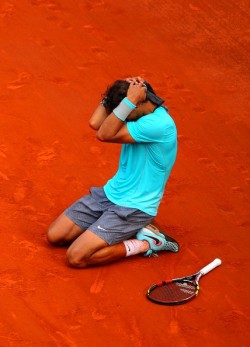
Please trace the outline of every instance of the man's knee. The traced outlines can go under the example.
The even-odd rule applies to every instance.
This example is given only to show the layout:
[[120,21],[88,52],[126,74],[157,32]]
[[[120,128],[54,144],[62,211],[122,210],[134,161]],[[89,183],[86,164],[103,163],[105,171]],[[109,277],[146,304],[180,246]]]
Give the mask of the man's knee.
[[60,243],[61,239],[60,241],[58,230],[57,229],[54,225],[55,224],[51,224],[48,229],[47,232],[47,238],[48,242],[52,244],[56,244]]
[[88,266],[88,258],[87,256],[83,254],[83,252],[78,250],[75,248],[70,247],[67,251],[66,255],[69,265],[76,268],[83,268]]

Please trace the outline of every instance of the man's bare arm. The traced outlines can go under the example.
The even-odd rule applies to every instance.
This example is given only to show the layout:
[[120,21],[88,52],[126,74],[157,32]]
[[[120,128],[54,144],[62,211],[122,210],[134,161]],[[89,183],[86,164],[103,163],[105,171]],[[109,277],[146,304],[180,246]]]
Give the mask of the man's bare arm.
[[115,114],[111,113],[106,119],[103,123],[99,130],[98,130],[96,135],[97,139],[104,142],[123,143],[131,143],[135,142],[128,131],[126,124],[116,117]]
[[[127,143],[131,143],[135,142],[129,133],[126,124],[112,112],[103,122],[97,132],[97,137],[100,141],[109,142]],[[127,92],[127,97],[130,102],[136,105],[146,97],[145,88],[143,88],[141,82],[136,84],[135,85],[132,81]],[[132,113],[132,108],[131,111]]]
[[[125,124],[121,121],[112,113],[109,116],[106,111],[106,110],[102,104],[100,104],[93,113],[89,121],[89,124],[92,129],[96,130],[97,134],[97,139],[104,142],[127,143],[131,143],[135,141],[130,135]],[[98,131],[102,125],[105,120],[110,117],[111,119],[102,127],[102,131]]]

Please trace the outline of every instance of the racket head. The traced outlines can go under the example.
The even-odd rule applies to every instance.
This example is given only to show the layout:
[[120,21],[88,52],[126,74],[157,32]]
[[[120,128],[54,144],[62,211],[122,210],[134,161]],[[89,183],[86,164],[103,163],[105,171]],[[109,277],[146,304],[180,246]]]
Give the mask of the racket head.
[[193,299],[198,295],[199,289],[199,285],[197,281],[193,281],[183,278],[181,279],[177,279],[169,281],[164,281],[158,284],[155,284],[149,288],[146,294],[147,299],[155,303],[165,305],[178,305],[186,303]]

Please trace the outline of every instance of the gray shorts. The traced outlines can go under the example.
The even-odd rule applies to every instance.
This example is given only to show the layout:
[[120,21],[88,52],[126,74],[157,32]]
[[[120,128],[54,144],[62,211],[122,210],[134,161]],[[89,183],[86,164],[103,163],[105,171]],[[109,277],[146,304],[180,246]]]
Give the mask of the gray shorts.
[[119,206],[111,202],[106,196],[103,188],[95,187],[90,189],[90,194],[84,196],[68,208],[64,212],[74,223],[84,230],[89,230],[91,231],[110,245],[116,244],[132,237],[142,228],[151,223],[151,222],[154,217],[134,208],[130,208]]

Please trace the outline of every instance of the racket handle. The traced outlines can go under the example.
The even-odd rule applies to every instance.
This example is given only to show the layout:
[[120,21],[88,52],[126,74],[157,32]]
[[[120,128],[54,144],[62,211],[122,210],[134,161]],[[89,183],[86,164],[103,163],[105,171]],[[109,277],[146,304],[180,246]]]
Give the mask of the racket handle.
[[221,265],[222,261],[220,259],[216,258],[216,259],[206,266],[200,270],[200,274],[201,272],[203,276],[204,275],[206,274],[218,266]]

